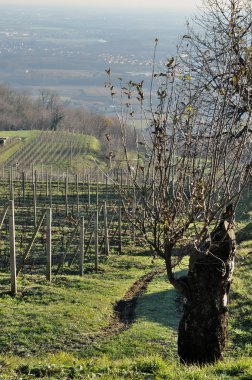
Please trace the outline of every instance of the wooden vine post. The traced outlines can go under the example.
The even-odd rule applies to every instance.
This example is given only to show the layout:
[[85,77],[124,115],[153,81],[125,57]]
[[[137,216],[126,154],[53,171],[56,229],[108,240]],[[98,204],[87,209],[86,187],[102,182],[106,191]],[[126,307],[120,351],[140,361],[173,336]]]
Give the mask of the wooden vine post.
[[14,200],[10,200],[9,203],[9,229],[10,249],[10,262],[11,282],[11,293],[14,297],[15,296],[17,292],[17,285],[16,264],[16,260],[15,239],[15,225],[14,204]]
[[105,181],[105,198],[107,202],[108,196],[108,179],[106,174]]
[[123,187],[123,169],[121,169],[120,172],[120,185],[122,189]]
[[25,173],[26,172],[22,171],[22,192],[23,202],[25,202]]
[[122,252],[122,214],[121,205],[119,202],[118,211],[118,240],[119,238],[118,245],[118,253],[121,254]]
[[11,167],[9,175],[9,180],[10,196],[10,200],[14,200],[14,193],[13,178],[13,168]]
[[88,176],[88,206],[90,207],[91,200],[90,199],[90,176]]
[[68,175],[66,175],[65,180],[65,213],[67,217],[68,215]]
[[44,166],[42,162],[41,167],[41,181],[42,185],[44,182],[44,177],[43,179],[44,175]]
[[83,267],[84,256],[84,252],[85,234],[85,224],[84,217],[81,218],[80,231],[80,246],[79,263],[79,272],[80,276],[83,276],[84,272]]
[[48,173],[46,170],[46,197],[48,197],[48,192],[49,194],[48,187]]
[[96,206],[98,209],[99,199],[99,183],[97,178],[96,189]]
[[58,171],[57,185],[57,195],[59,195],[60,179],[60,175]]
[[34,183],[34,161],[32,164],[32,183]]
[[76,176],[76,193],[77,209],[77,214],[79,217],[79,177],[77,173]]
[[51,278],[52,260],[52,233],[51,229],[52,219],[52,209],[50,208],[48,208],[46,212],[46,248],[47,258],[47,262],[46,279],[50,282],[51,282]]
[[103,206],[104,220],[104,230],[105,246],[105,255],[108,256],[109,256],[109,239],[108,228],[107,211],[107,205],[105,201]]
[[50,207],[52,210],[52,180],[50,177],[49,184],[49,191],[50,203]]
[[134,192],[134,198],[133,213],[133,229],[132,234],[133,236],[132,237],[134,246],[136,243],[136,206],[137,208],[136,203],[136,196]]
[[33,189],[33,199],[34,215],[34,228],[36,231],[37,223],[37,199],[36,188],[36,184],[35,181],[32,185]]
[[98,237],[99,219],[99,212],[98,207],[96,207],[95,224],[95,232],[94,236],[95,244],[95,271],[98,272],[99,260],[98,256],[99,252]]

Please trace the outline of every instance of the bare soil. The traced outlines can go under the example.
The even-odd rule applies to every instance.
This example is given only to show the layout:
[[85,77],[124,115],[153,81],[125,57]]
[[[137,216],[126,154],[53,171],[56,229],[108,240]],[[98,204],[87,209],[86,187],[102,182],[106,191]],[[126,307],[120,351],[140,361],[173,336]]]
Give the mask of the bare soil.
[[126,329],[129,328],[136,318],[136,306],[138,298],[146,291],[148,284],[152,281],[155,276],[164,270],[160,269],[149,273],[143,276],[134,283],[125,294],[123,298],[117,302],[114,306],[114,313],[111,321],[108,327],[104,328],[104,335],[113,335],[117,334]]

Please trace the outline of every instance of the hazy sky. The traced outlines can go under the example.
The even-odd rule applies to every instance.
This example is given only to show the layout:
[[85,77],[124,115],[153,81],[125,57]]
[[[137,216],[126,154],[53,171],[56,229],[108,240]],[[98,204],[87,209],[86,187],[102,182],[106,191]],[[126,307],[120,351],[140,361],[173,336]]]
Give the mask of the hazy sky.
[[108,7],[121,7],[134,8],[138,7],[151,8],[158,8],[183,9],[187,8],[191,9],[194,8],[195,4],[200,2],[200,0],[0,0],[0,5],[9,5],[13,4],[20,5],[34,5],[42,6],[40,5],[48,6],[46,5],[57,6],[69,6],[71,7],[75,6],[90,7],[98,7],[98,6],[103,8]]

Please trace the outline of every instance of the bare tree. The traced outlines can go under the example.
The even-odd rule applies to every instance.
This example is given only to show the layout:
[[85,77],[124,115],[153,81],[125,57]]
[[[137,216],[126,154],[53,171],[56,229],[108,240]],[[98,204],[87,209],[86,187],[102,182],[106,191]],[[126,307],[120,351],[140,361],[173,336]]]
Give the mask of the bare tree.
[[[143,82],[131,82],[123,84],[121,78],[117,89],[111,82],[111,70],[107,70],[109,77],[107,85],[110,91],[120,123],[125,156],[131,181],[131,194],[121,191],[129,218],[133,209],[135,222],[148,243],[157,255],[164,259],[168,278],[171,284],[185,297],[184,312],[179,328],[178,351],[182,361],[203,363],[214,361],[222,357],[226,341],[228,313],[228,295],[233,271],[236,248],[234,230],[235,209],[251,171],[251,148],[250,144],[251,108],[248,86],[251,77],[248,61],[244,62],[247,71],[243,79],[237,79],[239,88],[235,90],[232,70],[238,70],[238,63],[233,64],[235,53],[228,50],[233,47],[232,38],[229,45],[229,28],[233,26],[232,13],[226,12],[226,5],[233,6],[234,0],[220,1],[210,0],[205,2],[210,8],[203,8],[211,21],[215,16],[211,7],[217,5],[223,18],[227,18],[226,35],[222,40],[224,49],[222,56],[217,48],[220,44],[215,40],[216,47],[212,51],[212,63],[205,64],[205,55],[198,54],[197,70],[195,51],[200,44],[196,36],[184,36],[178,49],[177,56],[169,59],[161,72],[156,70],[154,53],[152,81],[149,93],[143,88]],[[126,125],[133,122],[137,98],[143,117],[147,122],[147,128],[136,142],[136,161],[131,161],[127,145]],[[175,269],[182,259],[189,256],[188,275],[181,277],[176,276]],[[218,81],[210,81],[209,76],[217,69]],[[218,25],[211,24],[214,32]],[[245,108],[241,116],[241,107]],[[185,46],[187,38],[189,43]]]
[[[244,114],[250,111],[252,100],[252,42],[251,38],[252,22],[252,7],[251,0],[203,0],[203,7],[199,15],[195,17],[194,27],[188,23],[188,32],[184,37],[182,59],[187,67],[188,71],[200,84],[199,91],[204,92],[206,105],[214,103],[217,97],[225,103],[225,111],[231,118],[235,116],[236,120],[232,133],[234,137],[239,137],[243,132],[245,127],[242,120]],[[225,89],[228,88],[228,94]]]
[[49,129],[52,130],[56,131],[61,121],[63,120],[64,116],[63,108],[60,104],[58,96],[54,93],[50,91],[46,90],[42,90],[41,93],[41,99],[42,107],[46,110],[47,114],[49,117]]

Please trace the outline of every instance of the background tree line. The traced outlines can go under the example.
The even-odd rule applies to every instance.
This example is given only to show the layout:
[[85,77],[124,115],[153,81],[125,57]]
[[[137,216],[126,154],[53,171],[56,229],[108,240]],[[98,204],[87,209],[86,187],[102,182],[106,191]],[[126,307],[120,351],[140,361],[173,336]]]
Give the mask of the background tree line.
[[[63,106],[60,97],[53,92],[46,90],[41,90],[40,95],[36,98],[32,98],[25,94],[16,91],[5,85],[0,85],[0,130],[48,130],[65,130],[74,131],[93,136],[99,140],[101,148],[101,158],[109,160],[111,156],[115,157],[120,160],[121,142],[121,131],[117,120],[103,115],[99,115],[83,109],[77,108],[68,108]],[[135,133],[131,128],[127,128],[127,132],[129,146],[133,148],[135,144]]]

